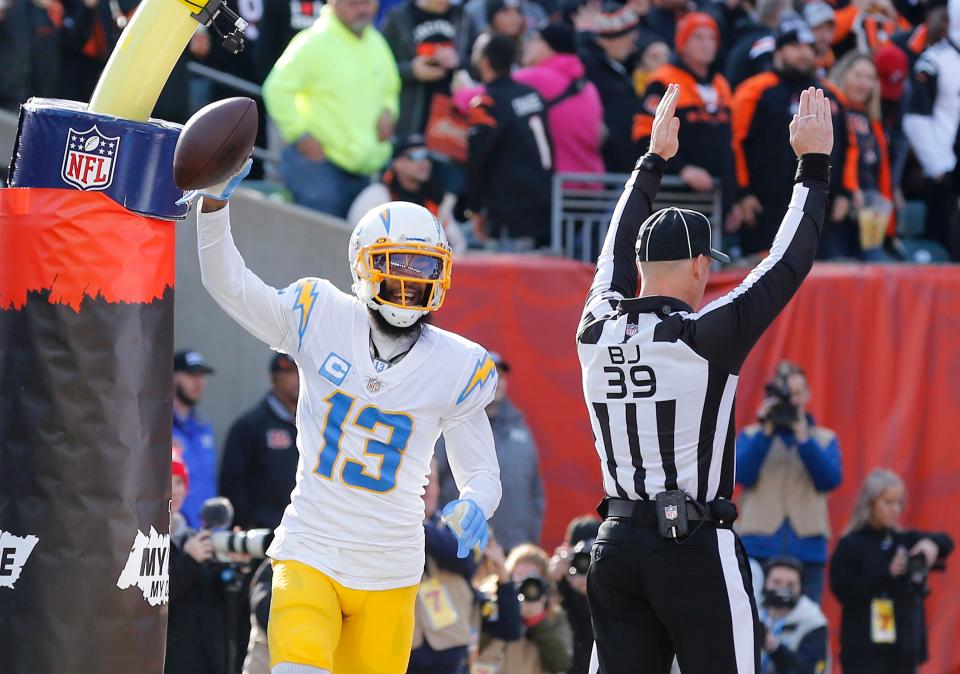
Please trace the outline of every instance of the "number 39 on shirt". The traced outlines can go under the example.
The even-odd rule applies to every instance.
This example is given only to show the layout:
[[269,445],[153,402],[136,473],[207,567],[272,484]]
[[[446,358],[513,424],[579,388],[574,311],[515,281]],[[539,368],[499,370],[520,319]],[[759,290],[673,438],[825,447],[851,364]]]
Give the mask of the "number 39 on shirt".
[[385,494],[395,488],[398,471],[413,429],[413,418],[408,414],[384,411],[371,405],[363,406],[356,414],[352,414],[356,398],[338,390],[323,399],[330,406],[324,422],[322,445],[314,472],[323,479],[333,479],[335,466],[338,462],[345,424],[349,423],[372,435],[380,425],[390,430],[385,443],[374,437],[367,438],[363,451],[364,455],[380,457],[379,474],[370,474],[364,464],[354,459],[345,459],[339,473],[340,480],[349,487]]
[[638,345],[629,345],[625,347],[619,346],[608,346],[607,350],[611,365],[603,368],[604,373],[609,376],[607,384],[609,388],[606,395],[607,399],[625,399],[629,396],[634,399],[650,398],[656,394],[657,384],[655,372],[650,366],[640,364],[640,350]]

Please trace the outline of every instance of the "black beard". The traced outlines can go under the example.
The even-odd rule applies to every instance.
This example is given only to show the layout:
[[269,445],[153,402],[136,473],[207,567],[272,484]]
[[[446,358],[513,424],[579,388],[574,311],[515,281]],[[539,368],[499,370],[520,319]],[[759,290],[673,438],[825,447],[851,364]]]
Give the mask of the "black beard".
[[419,332],[422,328],[422,326],[430,322],[431,314],[430,312],[420,317],[412,324],[406,327],[398,327],[388,322],[380,312],[367,306],[368,313],[376,327],[380,332],[393,339],[399,338],[410,334],[415,331]]
[[177,399],[184,405],[192,409],[194,407],[195,407],[198,401],[190,398],[184,393],[180,385],[175,385],[175,390],[174,392]]
[[794,82],[803,81],[812,81],[812,70],[805,71],[789,66],[784,66],[780,69],[779,74],[783,80]]

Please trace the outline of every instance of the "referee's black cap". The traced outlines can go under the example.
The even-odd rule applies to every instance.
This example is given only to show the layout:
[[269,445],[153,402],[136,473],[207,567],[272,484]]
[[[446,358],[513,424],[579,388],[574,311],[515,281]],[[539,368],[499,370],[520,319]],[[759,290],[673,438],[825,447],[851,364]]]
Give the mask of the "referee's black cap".
[[699,255],[707,255],[720,262],[729,263],[730,257],[712,247],[712,229],[709,220],[702,214],[693,210],[671,207],[660,210],[648,217],[641,226],[636,245],[637,254],[640,261],[669,261],[695,258]]

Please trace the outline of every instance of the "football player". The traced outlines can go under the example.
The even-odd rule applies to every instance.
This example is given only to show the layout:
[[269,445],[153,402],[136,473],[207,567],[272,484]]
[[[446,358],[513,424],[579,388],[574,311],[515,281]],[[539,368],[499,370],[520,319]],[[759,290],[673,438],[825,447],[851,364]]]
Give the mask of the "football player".
[[442,510],[458,538],[458,554],[463,557],[487,543],[487,523],[501,499],[499,469],[485,409],[496,389],[496,367],[485,350],[469,340],[429,325],[424,318],[441,307],[450,284],[451,252],[440,224],[424,207],[394,201],[371,211],[357,224],[349,240],[349,262],[353,278],[352,297],[321,278],[303,278],[277,291],[247,269],[230,233],[228,198],[249,167],[227,182],[204,190],[198,221],[198,245],[203,284],[221,307],[254,336],[294,358],[300,370],[301,392],[297,412],[299,462],[296,486],[268,554],[274,560],[273,591],[268,632],[272,674],[402,674],[406,669],[412,640],[415,600],[424,566],[423,493],[436,440],[444,432],[460,497]]

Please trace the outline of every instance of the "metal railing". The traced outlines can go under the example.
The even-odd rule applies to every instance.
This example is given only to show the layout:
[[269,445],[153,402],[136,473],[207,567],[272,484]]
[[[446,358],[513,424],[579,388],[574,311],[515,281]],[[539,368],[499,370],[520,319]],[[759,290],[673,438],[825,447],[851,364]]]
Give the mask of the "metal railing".
[[[262,87],[256,84],[235,76],[195,62],[189,62],[186,67],[191,74],[211,81],[235,90],[240,93],[262,100]],[[267,164],[277,164],[280,159],[280,143],[279,135],[271,132],[268,125],[267,132],[267,147],[255,146],[253,153],[254,158]],[[268,119],[261,122],[269,125],[273,123]]]
[[[593,263],[600,250],[614,209],[630,176],[626,174],[557,173],[553,177],[551,228],[551,249],[553,253]],[[709,192],[693,192],[676,176],[664,176],[653,209],[674,206],[696,210],[704,214],[712,224],[714,240],[719,242],[721,235],[721,196],[718,186]]]

